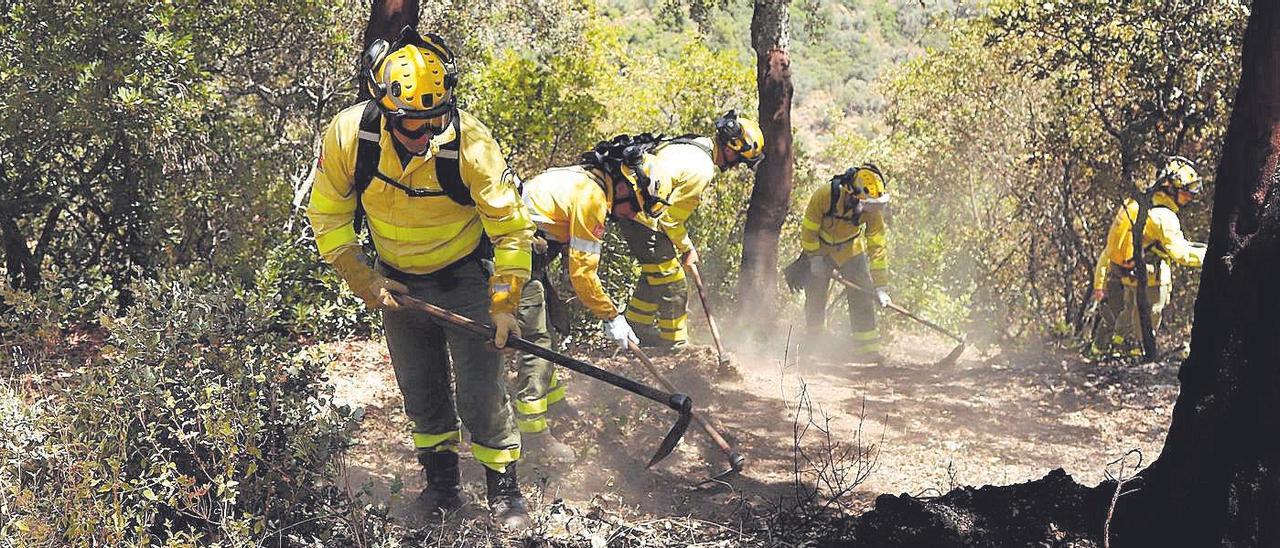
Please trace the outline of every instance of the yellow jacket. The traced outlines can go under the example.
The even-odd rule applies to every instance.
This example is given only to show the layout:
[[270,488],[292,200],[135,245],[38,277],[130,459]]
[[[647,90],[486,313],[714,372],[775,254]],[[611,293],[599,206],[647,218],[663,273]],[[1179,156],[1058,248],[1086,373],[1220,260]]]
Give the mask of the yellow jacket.
[[604,179],[598,174],[580,166],[549,169],[524,183],[524,200],[533,220],[549,239],[568,245],[568,267],[572,286],[582,302],[598,319],[609,320],[617,316],[618,310],[604,289],[598,274],[602,244],[611,202]]
[[827,255],[837,265],[841,265],[860,254],[867,253],[873,282],[878,286],[888,285],[888,256],[886,246],[886,227],[883,208],[866,208],[860,215],[855,216],[849,208],[854,202],[853,195],[841,187],[838,191],[838,204],[833,215],[828,215],[833,198],[831,184],[823,184],[811,197],[802,220],[801,245],[805,254]]
[[[527,281],[530,275],[533,224],[521,203],[519,194],[499,147],[485,126],[467,112],[459,111],[462,146],[459,152],[461,175],[476,206],[462,206],[446,196],[413,197],[375,177],[361,197],[380,260],[398,270],[415,274],[429,274],[453,263],[474,251],[486,233],[495,247],[495,274]],[[359,125],[364,102],[341,111],[332,121],[325,134],[307,213],[322,257],[329,262],[351,248],[359,247],[352,220],[357,201],[353,188]],[[427,155],[415,156],[402,168],[387,128],[380,132],[381,155],[377,171],[410,187],[442,190],[436,176],[435,157],[440,145],[454,139],[453,126],[432,140]]]
[[[1172,198],[1161,191],[1153,197],[1153,206],[1143,230],[1142,247],[1154,255],[1147,258],[1148,285],[1167,285],[1171,283],[1170,269],[1160,264],[1167,261],[1198,269],[1203,264],[1205,247],[1192,244],[1184,237],[1177,214],[1179,208]],[[1128,269],[1133,267],[1133,246],[1132,227],[1137,218],[1139,208],[1137,201],[1131,198],[1126,200],[1113,219],[1107,237],[1106,244],[1095,266],[1094,289],[1105,289],[1107,273],[1112,263]],[[1127,285],[1137,284],[1130,276],[1122,280]]]
[[716,175],[717,170],[712,157],[707,151],[714,150],[711,138],[700,137],[694,140],[699,144],[681,143],[668,143],[655,148],[651,177],[656,180],[668,182],[671,186],[670,205],[657,220],[642,214],[636,217],[637,221],[655,230],[664,231],[672,242],[678,255],[682,256],[694,248],[686,227],[686,222],[700,204],[703,193]]

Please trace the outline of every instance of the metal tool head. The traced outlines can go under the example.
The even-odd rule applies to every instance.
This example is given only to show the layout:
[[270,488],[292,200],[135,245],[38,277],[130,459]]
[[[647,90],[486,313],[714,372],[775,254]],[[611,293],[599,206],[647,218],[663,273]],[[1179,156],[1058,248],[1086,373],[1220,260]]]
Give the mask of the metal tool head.
[[745,459],[741,454],[736,451],[732,451],[728,456],[730,467],[714,475],[710,479],[713,481],[720,481],[738,475],[744,467]]
[[949,367],[954,366],[966,348],[966,343],[961,343],[954,348],[947,356],[937,362],[935,366]]
[[680,413],[675,423],[664,437],[658,449],[645,467],[650,468],[671,454],[686,432],[693,417],[692,410],[692,400],[687,395],[677,393],[671,395],[667,405]]
[[733,361],[729,354],[724,354],[718,361],[714,376],[718,380],[736,380],[741,379],[741,374],[736,367],[734,367]]
[[739,476],[744,467],[745,458],[735,450],[728,454],[729,462],[729,467],[697,483],[692,487],[697,488],[710,484],[725,484],[727,480]]

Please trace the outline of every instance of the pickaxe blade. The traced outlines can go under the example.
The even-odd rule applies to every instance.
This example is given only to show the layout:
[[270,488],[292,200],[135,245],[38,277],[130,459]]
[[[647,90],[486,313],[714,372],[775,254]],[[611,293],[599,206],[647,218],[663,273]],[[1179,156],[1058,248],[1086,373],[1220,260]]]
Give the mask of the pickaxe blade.
[[[740,471],[745,460],[724,438],[708,419],[705,412],[696,414],[690,410],[688,418],[694,419],[708,435],[718,448],[730,460],[730,469],[717,474],[716,478],[723,477],[734,474]],[[676,389],[669,379],[662,373],[643,350],[636,343],[631,343],[627,346],[631,352],[654,377],[664,389],[674,393]],[[687,428],[686,417],[682,411],[681,419]]]
[[650,468],[671,454],[686,432],[693,417],[691,398],[683,394],[675,393],[666,404],[679,412],[679,417],[664,437],[657,450],[646,466],[646,468]]
[[954,348],[951,352],[942,359],[936,362],[935,366],[948,367],[953,366],[958,360],[966,348],[966,343],[961,343]]

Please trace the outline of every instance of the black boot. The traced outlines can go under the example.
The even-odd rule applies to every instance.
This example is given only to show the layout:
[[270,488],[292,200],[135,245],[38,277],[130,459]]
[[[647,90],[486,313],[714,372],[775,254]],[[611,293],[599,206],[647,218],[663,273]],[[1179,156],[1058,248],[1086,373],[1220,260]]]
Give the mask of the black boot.
[[519,532],[528,530],[532,524],[526,506],[526,502],[520,491],[516,475],[515,462],[507,465],[505,472],[500,473],[486,467],[487,498],[490,510],[491,524],[496,527],[508,532]]
[[461,479],[458,465],[459,457],[456,452],[447,450],[441,451],[428,451],[419,451],[417,457],[423,467],[426,480],[426,488],[422,490],[418,498],[420,509],[437,518],[449,511],[458,509],[466,504],[460,485]]

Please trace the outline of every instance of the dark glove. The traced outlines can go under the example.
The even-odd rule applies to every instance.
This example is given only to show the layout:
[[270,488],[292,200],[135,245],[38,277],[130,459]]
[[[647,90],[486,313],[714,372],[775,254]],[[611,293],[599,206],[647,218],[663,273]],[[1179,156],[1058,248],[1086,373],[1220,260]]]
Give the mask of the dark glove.
[[788,287],[793,293],[802,290],[808,279],[810,272],[809,260],[807,256],[802,255],[785,267],[783,271],[784,278]]

